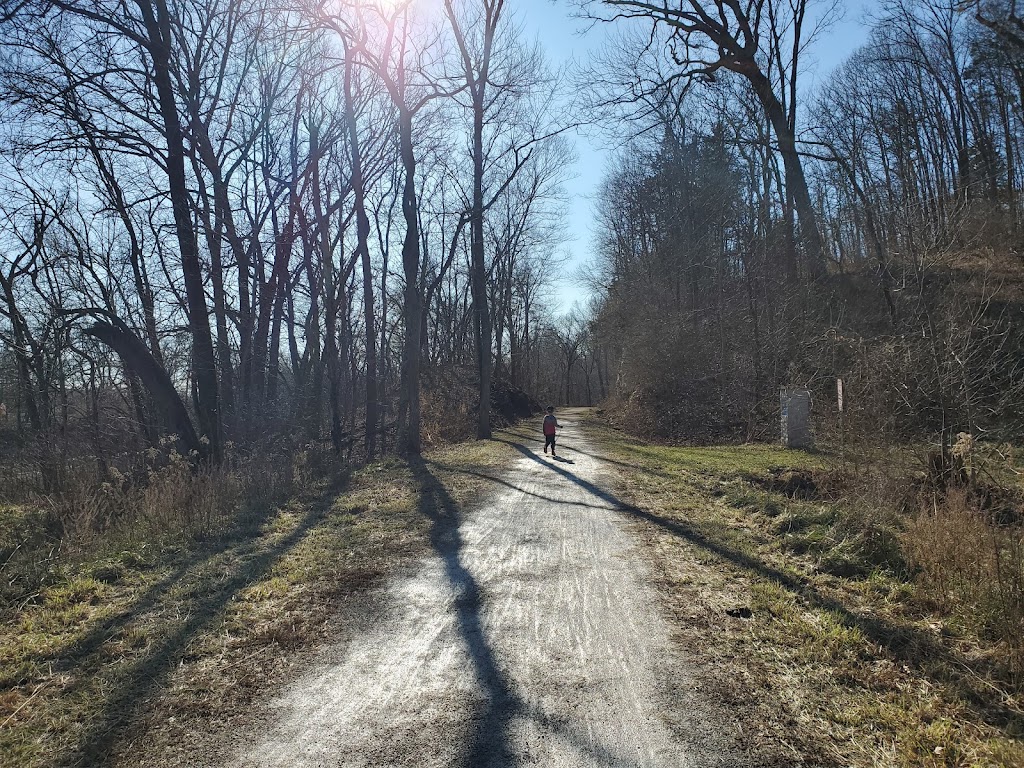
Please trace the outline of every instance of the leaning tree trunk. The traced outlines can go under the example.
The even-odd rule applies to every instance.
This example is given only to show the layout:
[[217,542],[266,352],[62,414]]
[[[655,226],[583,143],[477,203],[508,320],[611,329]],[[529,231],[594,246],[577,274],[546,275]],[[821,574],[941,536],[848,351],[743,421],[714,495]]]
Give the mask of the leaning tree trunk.
[[750,71],[745,69],[742,73],[752,85],[757,96],[762,105],[776,135],[785,170],[786,186],[793,199],[800,225],[801,235],[807,250],[809,274],[813,280],[823,277],[826,272],[825,248],[799,154],[797,150],[795,135],[784,110],[773,90],[770,82],[760,70]]
[[163,428],[177,436],[182,453],[186,455],[204,455],[204,449],[197,436],[183,400],[174,386],[170,376],[141,339],[119,320],[98,321],[84,331],[116,352],[126,369],[129,379],[136,377],[149,394],[161,420]]

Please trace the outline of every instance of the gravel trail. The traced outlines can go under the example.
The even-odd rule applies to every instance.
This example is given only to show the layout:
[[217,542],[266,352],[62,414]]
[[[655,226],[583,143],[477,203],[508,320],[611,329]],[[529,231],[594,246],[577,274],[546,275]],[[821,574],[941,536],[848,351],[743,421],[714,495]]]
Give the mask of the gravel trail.
[[[272,702],[266,725],[256,735],[240,738],[231,767],[502,766],[640,766],[647,767],[733,765],[728,755],[707,746],[712,737],[679,738],[680,701],[669,702],[664,682],[671,674],[674,690],[685,690],[692,671],[670,651],[668,625],[659,612],[641,560],[612,497],[600,488],[608,475],[570,411],[560,412],[559,461],[542,455],[539,444],[517,445],[520,454],[490,499],[462,517],[438,485],[426,511],[433,519],[433,552],[413,574],[392,582],[383,598],[385,615],[372,629],[352,641],[334,662],[310,671]],[[683,703],[694,729],[716,730],[693,702]]]

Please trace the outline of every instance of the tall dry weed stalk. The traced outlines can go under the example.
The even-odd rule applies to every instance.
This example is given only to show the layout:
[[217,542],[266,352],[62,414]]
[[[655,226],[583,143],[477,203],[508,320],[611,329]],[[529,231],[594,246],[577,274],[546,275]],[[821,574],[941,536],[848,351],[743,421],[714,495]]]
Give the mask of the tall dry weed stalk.
[[139,498],[138,519],[143,522],[142,529],[160,533],[180,532],[195,536],[206,536],[237,511],[243,499],[245,490],[238,473],[229,466],[202,466],[197,469],[178,453],[171,453],[167,465],[150,472]]
[[151,450],[147,456],[147,465],[142,473],[130,477],[111,467],[105,481],[97,484],[94,478],[84,476],[68,484],[63,492],[41,498],[53,527],[62,539],[76,548],[84,548],[103,538],[116,535],[130,541],[151,540],[168,535],[203,537],[223,528],[240,515],[263,515],[290,496],[295,486],[294,459],[288,454],[254,454],[246,457],[230,456],[219,466],[196,465],[181,454],[164,446],[165,450]]
[[1005,648],[1007,667],[1017,683],[1022,682],[1024,671],[1024,528],[1016,521],[1001,523],[979,505],[976,494],[968,487],[948,488],[943,494],[935,493],[908,525],[904,538],[904,546],[910,563],[919,570],[919,582],[926,593],[944,613],[951,614],[981,637],[997,642]]
[[131,489],[110,481],[97,484],[94,477],[83,472],[68,479],[62,491],[39,497],[39,504],[46,512],[48,526],[61,541],[73,547],[85,547],[112,528],[120,518],[134,518],[138,504]]
[[121,547],[205,538],[232,529],[249,530],[260,524],[270,512],[294,494],[298,482],[310,487],[326,476],[339,476],[344,462],[332,453],[310,460],[308,449],[293,451],[285,447],[242,454],[233,448],[219,466],[199,466],[175,451],[171,440],[146,452],[135,472],[124,472],[109,466],[98,480],[95,463],[89,468],[85,464],[66,474],[61,491],[43,494],[37,490],[26,503],[9,510],[0,509],[0,552],[0,606],[12,604],[38,592],[40,586],[55,579],[68,559],[75,560],[111,545]]

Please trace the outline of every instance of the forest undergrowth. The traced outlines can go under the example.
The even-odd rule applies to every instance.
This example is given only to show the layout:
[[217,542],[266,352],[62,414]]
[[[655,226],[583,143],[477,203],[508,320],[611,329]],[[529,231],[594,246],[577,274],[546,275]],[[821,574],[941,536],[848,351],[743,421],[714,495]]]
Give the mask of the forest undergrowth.
[[868,453],[796,452],[769,445],[688,447],[648,444],[629,435],[601,417],[591,425],[605,452],[619,466],[619,487],[647,547],[678,641],[712,672],[707,691],[733,706],[748,735],[748,747],[769,764],[809,763],[842,766],[1008,766],[1024,764],[1024,637],[1021,490],[1011,455],[961,439],[953,453],[961,457],[955,475],[932,472],[926,448],[909,447]]

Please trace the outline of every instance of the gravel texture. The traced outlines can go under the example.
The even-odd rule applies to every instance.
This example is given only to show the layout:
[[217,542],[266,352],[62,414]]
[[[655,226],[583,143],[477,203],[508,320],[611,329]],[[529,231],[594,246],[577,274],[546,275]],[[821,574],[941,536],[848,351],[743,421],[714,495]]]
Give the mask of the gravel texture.
[[432,552],[415,571],[391,582],[381,599],[379,619],[280,693],[249,733],[236,733],[227,765],[238,767],[501,766],[732,766],[743,762],[732,750],[728,724],[690,693],[700,672],[671,650],[669,627],[658,606],[656,593],[614,497],[606,489],[609,475],[570,411],[562,412],[558,459],[543,455],[538,444],[519,445],[519,457],[497,481],[500,490],[465,514],[437,486],[423,508],[433,521]]

